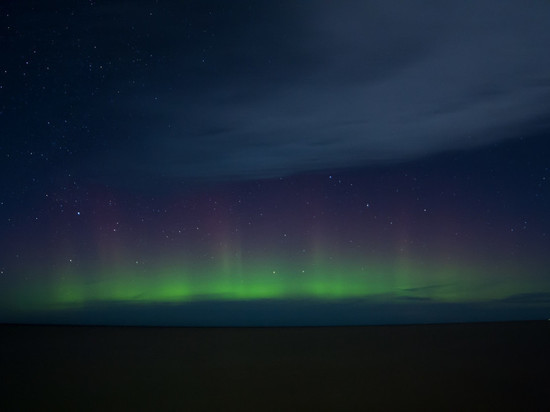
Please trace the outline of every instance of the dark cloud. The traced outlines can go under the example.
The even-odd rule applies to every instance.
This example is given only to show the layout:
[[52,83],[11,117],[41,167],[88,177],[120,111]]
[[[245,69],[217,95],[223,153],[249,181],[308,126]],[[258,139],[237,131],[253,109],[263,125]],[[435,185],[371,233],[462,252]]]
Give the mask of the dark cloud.
[[402,290],[406,292],[416,293],[420,293],[427,292],[451,286],[453,285],[445,284],[436,284],[434,285],[424,286],[420,287],[408,288]]
[[[161,161],[167,175],[200,177],[243,176],[262,177],[325,168],[404,160],[439,151],[482,144],[513,136],[527,122],[547,112],[550,93],[550,77],[546,68],[550,66],[550,33],[545,29],[550,13],[550,4],[534,1],[530,7],[518,1],[501,3],[467,2],[452,7],[391,2],[362,5],[357,2],[323,4],[301,11],[290,20],[293,26],[282,28],[288,23],[282,15],[267,37],[274,39],[287,33],[292,39],[281,46],[251,47],[256,59],[264,59],[255,73],[237,74],[212,88],[206,85],[202,95],[193,101],[183,96],[170,96],[162,106],[163,113],[171,113],[174,132],[157,128],[142,137],[143,151],[137,151],[141,166],[153,172]],[[249,39],[228,45],[224,53],[248,53]],[[271,51],[280,58],[273,70],[268,65]],[[248,29],[250,38],[262,28],[253,26]],[[227,57],[220,52],[221,66]]]
[[546,292],[542,292],[538,293],[525,293],[512,295],[502,300],[502,302],[506,303],[528,305],[532,304],[535,305],[550,305],[550,293]]
[[[467,1],[453,3],[386,1],[351,1],[303,3],[290,1],[263,3],[241,1],[231,2],[108,2],[70,16],[69,23],[82,30],[75,36],[82,45],[97,46],[94,64],[104,61],[105,72],[89,100],[82,99],[93,79],[78,77],[76,99],[56,103],[94,123],[94,132],[103,141],[110,136],[112,143],[89,151],[85,169],[99,175],[160,176],[183,178],[244,178],[269,177],[307,171],[408,160],[445,150],[475,147],[529,132],[528,125],[545,118],[550,108],[550,30],[550,3],[541,0]],[[56,37],[58,64],[77,76],[81,66],[88,70],[86,53],[75,47],[76,38]],[[47,38],[61,23],[61,16],[50,10],[46,16],[52,23],[47,32],[34,34]]]
[[399,297],[398,299],[404,302],[429,302],[433,301],[431,298],[427,297],[407,296],[401,296],[403,297]]
[[17,312],[0,312],[5,323],[93,324],[98,324],[98,319],[105,325],[207,326],[314,326],[384,324],[404,324],[528,320],[547,319],[548,305],[532,305],[528,304],[510,305],[504,302],[496,306],[494,302],[462,303],[444,303],[427,300],[405,299],[396,298],[387,301],[372,299],[350,299],[331,301],[301,299],[297,300],[214,301],[204,301],[172,304],[108,303],[91,303],[77,307],[45,312],[27,312],[23,315]]

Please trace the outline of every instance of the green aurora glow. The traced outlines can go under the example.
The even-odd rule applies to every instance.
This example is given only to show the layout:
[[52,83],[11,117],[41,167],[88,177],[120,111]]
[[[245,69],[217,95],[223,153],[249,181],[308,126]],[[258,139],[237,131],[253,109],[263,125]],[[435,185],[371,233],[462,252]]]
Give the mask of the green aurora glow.
[[453,266],[448,264],[418,262],[402,260],[392,264],[326,260],[304,265],[281,261],[276,264],[264,262],[249,263],[224,261],[220,264],[186,266],[178,262],[173,264],[139,270],[134,267],[121,267],[111,270],[84,270],[68,266],[56,273],[48,276],[32,276],[32,282],[21,283],[14,287],[8,297],[3,299],[4,305],[15,311],[38,310],[56,310],[82,307],[90,303],[131,303],[135,304],[182,303],[197,301],[236,301],[302,299],[325,300],[365,299],[397,302],[401,300],[412,299],[451,303],[475,302],[499,300],[518,294],[550,291],[550,280],[528,275],[529,271],[509,265],[505,269],[492,265]]

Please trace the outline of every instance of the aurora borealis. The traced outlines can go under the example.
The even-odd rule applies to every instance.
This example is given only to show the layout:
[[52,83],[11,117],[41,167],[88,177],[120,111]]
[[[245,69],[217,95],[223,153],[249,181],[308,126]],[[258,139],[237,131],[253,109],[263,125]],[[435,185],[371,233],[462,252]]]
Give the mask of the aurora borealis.
[[[474,270],[467,268],[461,270],[442,266],[400,269],[382,265],[352,267],[340,264],[327,264],[319,268],[312,266],[300,266],[308,269],[296,270],[286,269],[269,272],[265,266],[276,266],[271,261],[247,270],[248,275],[241,271],[229,271],[218,268],[195,268],[195,277],[183,268],[154,269],[154,275],[139,275],[133,269],[119,270],[115,274],[108,272],[86,280],[82,278],[86,272],[74,273],[61,271],[55,274],[60,278],[44,283],[39,280],[25,291],[17,291],[17,298],[22,300],[19,307],[16,301],[10,303],[19,309],[53,309],[84,305],[91,302],[176,303],[205,300],[315,299],[327,300],[357,298],[400,299],[432,299],[436,301],[456,303],[506,298],[521,291],[527,294],[548,287],[548,282],[542,282],[532,279],[514,279],[518,272],[512,271],[487,274],[487,268]],[[433,285],[434,280],[450,282],[445,285]]]
[[[524,319],[550,317],[550,153],[548,120],[550,78],[544,69],[550,40],[540,16],[548,15],[549,7],[527,11],[511,0],[488,23],[482,18],[487,2],[476,2],[479,15],[458,4],[452,11],[432,5],[413,10],[403,2],[390,9],[381,2],[371,9],[348,2],[340,6],[255,5],[251,2],[132,2],[94,2],[76,7],[60,0],[55,12],[38,2],[28,9],[9,1],[4,25],[11,58],[1,66],[2,119],[0,226],[0,322],[195,325],[347,324]],[[509,45],[505,54],[494,46],[503,42]]]
[[[434,304],[487,305],[521,311],[523,307],[545,312],[550,284],[548,276],[547,235],[543,225],[547,224],[544,173],[549,172],[540,162],[538,183],[523,189],[525,174],[504,167],[518,150],[546,147],[542,138],[526,142],[514,142],[474,152],[444,156],[417,164],[393,166],[328,175],[324,173],[258,181],[211,183],[161,191],[146,199],[132,191],[113,193],[87,191],[83,205],[50,195],[40,201],[49,218],[30,221],[24,231],[13,225],[9,246],[11,261],[4,267],[3,310],[16,318],[40,312],[42,316],[67,311],[85,311],[87,306],[104,307],[127,305],[153,309],[158,305],[168,305],[176,312],[202,302],[213,305],[219,302],[261,303],[265,306],[305,301],[330,307],[341,303],[363,301],[371,305],[392,305],[407,318],[412,303],[423,313]],[[491,158],[491,163],[475,168],[486,177],[472,180],[466,171],[477,161]],[[500,169],[498,176],[490,176],[489,169]],[[544,159],[544,151],[528,160]],[[18,277],[6,277],[12,270]],[[522,219],[514,218],[522,210]],[[520,190],[525,196],[514,196]]]

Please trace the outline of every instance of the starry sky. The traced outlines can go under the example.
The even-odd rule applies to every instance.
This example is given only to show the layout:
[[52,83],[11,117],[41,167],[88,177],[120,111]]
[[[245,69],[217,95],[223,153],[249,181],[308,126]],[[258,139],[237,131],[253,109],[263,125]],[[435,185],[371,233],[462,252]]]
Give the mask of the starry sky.
[[337,325],[539,319],[550,318],[550,124],[550,3],[541,0],[467,1],[448,3],[393,1],[162,1],[6,1],[0,7],[0,200],[0,322],[209,326]]

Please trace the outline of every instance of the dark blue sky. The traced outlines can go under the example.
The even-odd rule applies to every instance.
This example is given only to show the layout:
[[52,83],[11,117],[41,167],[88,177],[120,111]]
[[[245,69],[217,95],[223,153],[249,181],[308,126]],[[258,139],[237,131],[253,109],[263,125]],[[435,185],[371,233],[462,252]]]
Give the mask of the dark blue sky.
[[356,1],[302,3],[298,2],[203,1],[4,2],[2,45],[6,58],[1,66],[3,130],[10,130],[2,148],[20,167],[51,162],[69,165],[85,177],[134,179],[142,176],[213,179],[278,177],[309,171],[408,160],[451,149],[474,147],[547,129],[550,91],[549,58],[550,34],[547,27],[550,5],[543,1],[502,1],[497,4],[486,0],[439,4],[431,2],[379,1],[365,3]]
[[[327,323],[482,320],[546,316],[550,303],[549,242],[550,70],[550,3],[543,1],[466,1],[454,3],[391,1],[294,2],[218,1],[6,1],[1,4],[0,60],[0,297],[10,304],[0,305],[0,319],[110,322],[125,304],[138,324],[152,317],[162,324],[177,323],[178,314],[163,307],[168,297],[189,308],[181,323],[211,323],[207,309],[226,315],[225,305],[237,307],[235,318],[213,317],[223,324],[239,323],[248,309],[250,324],[291,322],[280,310],[297,311],[301,323],[322,323],[326,315]],[[293,275],[317,271],[300,284]],[[264,273],[277,274],[276,266],[284,273],[276,283]],[[363,297],[362,312],[348,312]],[[432,307],[440,308],[441,318],[431,319]]]

